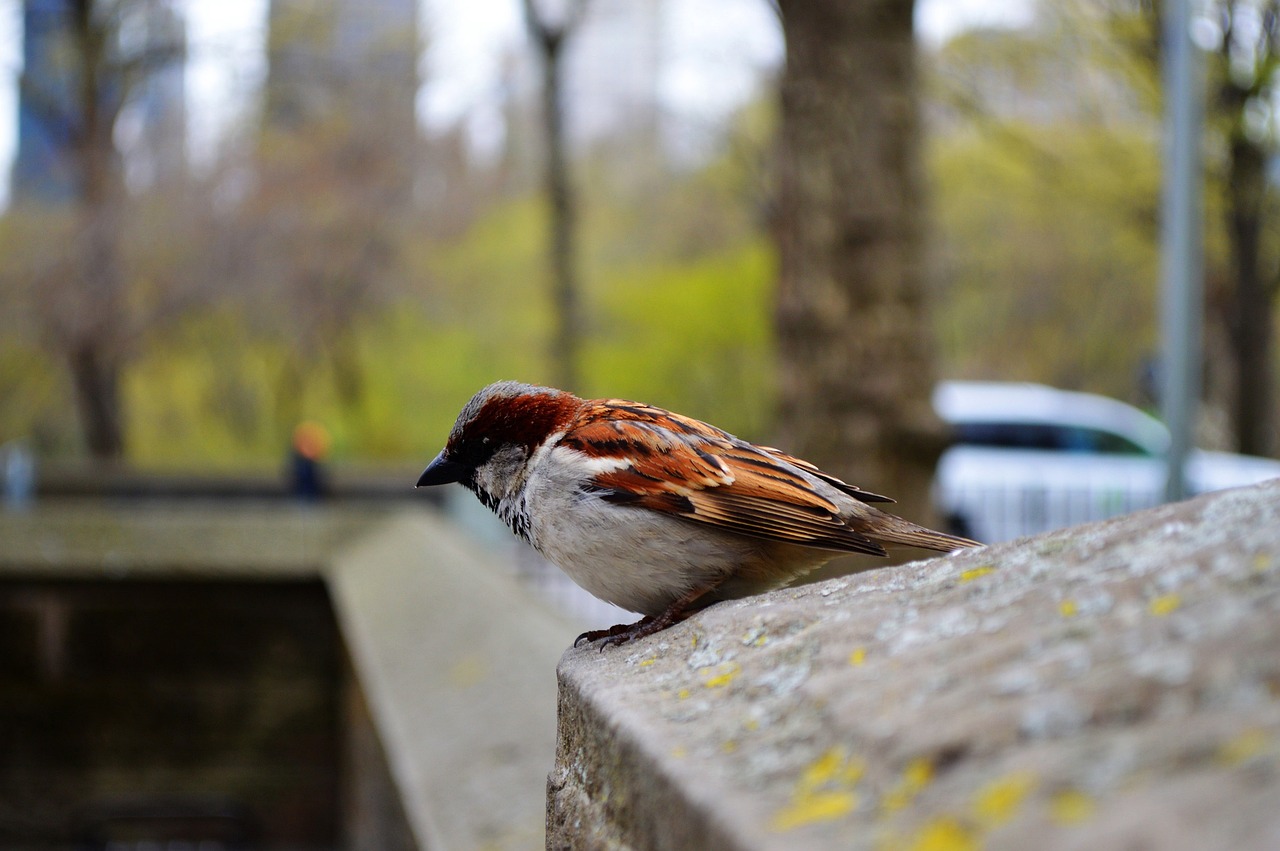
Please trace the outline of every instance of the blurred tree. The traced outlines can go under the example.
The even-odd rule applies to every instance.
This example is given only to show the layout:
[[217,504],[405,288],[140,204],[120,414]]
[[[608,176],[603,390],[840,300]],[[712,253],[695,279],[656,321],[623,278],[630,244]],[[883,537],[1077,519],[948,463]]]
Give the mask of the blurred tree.
[[[1267,169],[1280,153],[1280,121],[1276,106],[1280,91],[1280,0],[1214,0],[1201,8],[1201,38],[1208,41],[1209,96],[1206,100],[1206,159],[1211,195],[1220,196],[1219,222],[1226,246],[1226,258],[1208,256],[1207,329],[1209,351],[1221,350],[1231,361],[1224,377],[1210,363],[1208,394],[1226,397],[1234,448],[1248,454],[1274,454],[1278,448],[1274,332],[1277,319],[1276,298],[1280,288],[1280,187]],[[1104,22],[1102,37],[1128,52],[1128,64],[1154,84],[1159,78],[1162,3],[1158,0],[1078,0],[1077,20]]]
[[[376,40],[390,55],[360,53],[374,22],[372,2],[288,0],[273,4],[260,115],[246,115],[195,179],[188,176],[164,192],[134,179],[128,103],[116,137],[125,162],[119,256],[126,322],[121,404],[129,413],[128,459],[149,466],[276,464],[290,429],[302,418],[318,418],[332,430],[336,457],[398,459],[427,452],[456,415],[458,402],[495,376],[558,382],[546,346],[557,324],[551,298],[531,298],[531,272],[545,251],[545,194],[537,188],[538,88],[514,76],[528,66],[513,66],[503,102],[505,149],[496,153],[476,146],[468,119],[419,146],[413,112],[418,54],[406,24]],[[760,232],[775,106],[770,98],[752,105],[728,128],[703,117],[699,136],[730,147],[669,161],[636,180],[636,121],[627,111],[572,159],[582,203],[593,212],[579,222],[582,293],[602,331],[582,343],[579,383],[597,393],[621,393],[673,406],[761,439],[769,434],[772,404],[771,282],[776,277],[774,253]],[[37,310],[57,315],[74,229],[64,218],[32,212],[0,222],[0,435],[29,434],[45,456],[75,454],[77,444],[70,383],[30,318]],[[592,6],[591,26],[612,20]],[[66,303],[75,308],[77,290],[65,284]]]
[[305,414],[306,390],[313,377],[328,373],[342,408],[352,412],[362,403],[364,376],[357,343],[357,322],[385,302],[398,266],[403,221],[411,202],[418,139],[414,105],[418,84],[417,6],[410,0],[379,0],[377,4],[299,0],[276,0],[271,6],[263,126],[252,158],[253,184],[239,211],[243,253],[239,276],[254,284],[246,293],[249,323],[261,336],[284,344],[277,358],[273,408],[276,430],[285,435]]
[[151,76],[181,60],[186,48],[180,37],[152,38],[147,17],[169,9],[163,0],[67,0],[61,3],[29,4],[25,10],[28,25],[43,29],[42,62],[28,64],[19,84],[25,109],[52,131],[62,155],[55,166],[62,170],[70,198],[24,198],[22,180],[17,182],[15,214],[42,226],[40,245],[29,247],[25,283],[34,290],[29,303],[42,322],[44,343],[52,347],[68,369],[85,444],[93,457],[120,458],[125,448],[125,419],[121,395],[121,375],[126,353],[140,326],[138,312],[132,309],[127,278],[121,258],[126,196],[121,158],[115,139],[117,120],[131,97]]
[[938,308],[934,316],[947,373],[959,377],[1041,381],[1064,387],[1101,392],[1142,403],[1137,380],[1156,345],[1153,311],[1157,267],[1156,224],[1159,181],[1158,138],[1152,131],[1156,90],[1149,76],[1134,77],[1132,68],[1118,67],[1115,47],[1081,29],[1041,20],[1025,30],[977,30],[960,35],[927,56],[931,132],[928,157],[937,227],[936,272],[930,276]]
[[[1153,403],[1140,386],[1157,344],[1154,325],[1160,115],[1160,3],[1153,0],[1066,0],[1041,6],[1034,24],[1024,30],[988,30],[962,34],[931,56],[933,137],[931,164],[938,191],[943,257],[939,276],[947,309],[938,316],[950,367],[962,374],[1043,380]],[[1267,168],[1280,152],[1280,124],[1276,118],[1276,3],[1271,0],[1219,0],[1206,6],[1197,32],[1209,51],[1206,139],[1206,397],[1198,440],[1214,447],[1273,452],[1277,428],[1274,329],[1280,262],[1280,187]],[[1006,356],[1011,345],[1023,354],[1014,361]]]
[[1217,97],[1210,103],[1225,139],[1226,232],[1229,246],[1233,296],[1225,322],[1229,330],[1235,365],[1233,419],[1237,450],[1246,454],[1269,455],[1277,451],[1274,328],[1276,320],[1276,298],[1280,282],[1280,192],[1268,173],[1268,163],[1280,155],[1280,120],[1277,116],[1277,100],[1280,96],[1280,0],[1222,0],[1214,5],[1222,35],[1217,50],[1212,53],[1212,80]]
[[947,374],[954,377],[1039,381],[1070,389],[1084,389],[1144,403],[1136,382],[1156,345],[1153,315],[1157,261],[1154,227],[1159,171],[1152,139],[1145,135],[1057,125],[1041,128],[1004,123],[1001,135],[960,137],[934,143],[930,154],[938,232],[936,285],[938,309],[934,318]]
[[860,486],[893,494],[908,517],[929,522],[929,486],[945,434],[929,403],[934,377],[932,334],[925,296],[920,137],[912,0],[780,0],[787,56],[782,82],[777,239],[781,265],[776,320],[781,367],[780,406],[782,445]]
[[549,263],[556,323],[551,350],[558,385],[569,390],[579,390],[578,360],[582,334],[582,324],[576,246],[577,200],[571,184],[564,127],[563,61],[565,46],[584,16],[587,0],[566,0],[557,11],[539,10],[535,0],[523,0],[525,21],[540,58],[542,70],[542,116],[545,144],[545,178],[550,217]]

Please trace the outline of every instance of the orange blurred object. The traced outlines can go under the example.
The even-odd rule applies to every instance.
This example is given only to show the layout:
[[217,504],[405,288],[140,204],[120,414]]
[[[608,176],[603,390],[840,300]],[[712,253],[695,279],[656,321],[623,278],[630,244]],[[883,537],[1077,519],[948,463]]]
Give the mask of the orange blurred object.
[[328,430],[320,423],[313,421],[305,421],[297,425],[293,433],[293,445],[298,454],[312,461],[318,461],[323,460],[329,451],[330,443],[330,436]]

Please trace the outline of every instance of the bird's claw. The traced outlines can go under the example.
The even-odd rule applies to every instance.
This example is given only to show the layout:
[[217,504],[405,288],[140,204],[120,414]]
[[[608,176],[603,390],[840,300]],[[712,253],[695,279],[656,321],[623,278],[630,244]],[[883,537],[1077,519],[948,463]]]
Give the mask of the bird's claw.
[[600,652],[611,646],[624,644],[636,639],[652,634],[662,628],[653,626],[659,619],[650,616],[646,616],[636,623],[628,624],[617,624],[607,629],[587,631],[581,634],[574,640],[573,647],[577,647],[585,640],[588,644],[599,639],[604,639],[599,648]]

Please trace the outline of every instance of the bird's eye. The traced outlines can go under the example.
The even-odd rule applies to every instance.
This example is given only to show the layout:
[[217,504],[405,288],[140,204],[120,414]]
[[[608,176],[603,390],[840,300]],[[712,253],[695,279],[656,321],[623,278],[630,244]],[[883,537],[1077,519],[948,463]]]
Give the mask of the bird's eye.
[[481,439],[482,445],[487,446],[491,443],[491,439],[486,436]]

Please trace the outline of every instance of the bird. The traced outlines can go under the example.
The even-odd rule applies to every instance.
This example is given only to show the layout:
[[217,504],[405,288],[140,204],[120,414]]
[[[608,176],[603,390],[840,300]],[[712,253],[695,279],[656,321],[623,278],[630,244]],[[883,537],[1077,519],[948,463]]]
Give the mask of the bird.
[[893,500],[846,483],[812,464],[774,448],[748,442],[710,424],[656,406],[620,399],[584,399],[560,389],[502,380],[482,388],[462,408],[443,448],[419,476],[416,487],[457,483],[469,490],[513,531],[592,595],[643,616],[638,622],[582,633],[573,645],[603,639],[600,650],[654,634],[719,601],[741,598],[782,587],[844,552],[886,557],[885,545],[902,545],[943,552],[978,546],[978,542],[922,527],[875,507]]

